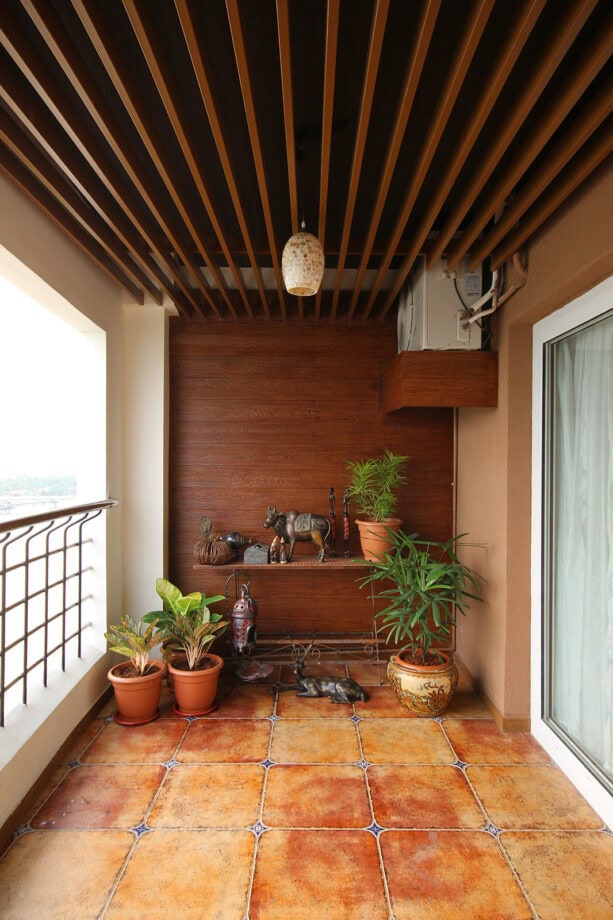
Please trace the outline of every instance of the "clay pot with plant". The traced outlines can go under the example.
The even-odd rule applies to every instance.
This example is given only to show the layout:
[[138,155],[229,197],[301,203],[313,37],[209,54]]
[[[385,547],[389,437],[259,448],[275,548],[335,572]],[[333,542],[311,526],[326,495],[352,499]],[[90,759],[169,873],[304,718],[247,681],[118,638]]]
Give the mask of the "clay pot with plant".
[[157,621],[169,658],[168,669],[176,699],[175,711],[182,715],[203,715],[215,708],[219,677],[223,666],[223,658],[209,651],[211,645],[229,626],[220,613],[210,611],[210,605],[225,599],[223,594],[207,597],[201,591],[183,595],[179,588],[164,578],[157,578],[156,590],[163,602],[163,609],[146,614],[143,619],[147,622]]
[[360,541],[363,555],[366,560],[375,561],[392,548],[391,533],[399,529],[403,522],[394,515],[398,502],[398,489],[407,482],[404,472],[405,464],[410,460],[409,456],[401,455],[386,449],[381,457],[347,461],[346,465],[350,476],[348,493],[354,504],[358,516],[356,522],[360,535]]
[[[451,651],[443,650],[450,643],[457,613],[466,614],[471,602],[479,600],[483,578],[459,559],[457,553],[466,534],[457,535],[443,542],[421,540],[400,530],[393,535],[393,551],[384,553],[382,559],[369,563],[370,573],[360,580],[360,587],[375,585],[375,599],[386,601],[387,605],[375,613],[378,624],[377,632],[384,635],[387,643],[402,647],[390,657],[387,671],[390,682],[400,703],[417,716],[436,716],[448,706],[457,687],[458,671]],[[376,591],[380,584],[383,590]]]
[[112,667],[106,675],[113,686],[117,708],[114,718],[121,725],[139,725],[154,720],[159,714],[159,707],[162,680],[166,666],[162,660],[152,658],[151,653],[163,640],[161,633],[156,630],[157,621],[154,617],[143,632],[143,624],[128,615],[123,615],[119,624],[111,625],[105,635],[111,650],[129,659]]

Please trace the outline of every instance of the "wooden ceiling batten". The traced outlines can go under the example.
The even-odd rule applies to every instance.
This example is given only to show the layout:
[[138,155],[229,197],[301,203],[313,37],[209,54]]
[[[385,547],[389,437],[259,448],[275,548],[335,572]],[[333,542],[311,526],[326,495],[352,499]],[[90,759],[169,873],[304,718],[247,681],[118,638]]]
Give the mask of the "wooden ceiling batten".
[[128,292],[135,298],[135,292],[144,287],[159,304],[163,303],[161,291],[152,283],[148,275],[132,262],[128,254],[120,249],[117,238],[112,234],[109,227],[93,209],[89,207],[73,186],[56,171],[49,170],[49,162],[38,147],[27,135],[24,130],[19,131],[17,123],[10,118],[6,112],[0,109],[0,138],[36,180],[87,234],[91,235],[106,253],[108,257],[116,262],[136,286]]
[[420,80],[441,5],[441,0],[429,0],[423,9],[422,17],[416,35],[415,42],[398,106],[392,135],[389,144],[367,236],[363,246],[363,252],[348,312],[349,320],[353,317],[361,291],[366,270],[373,251],[374,242],[391,184],[407,125],[413,106],[418,85]]
[[277,0],[276,5],[277,15],[281,84],[282,93],[289,190],[290,207],[292,234],[297,233],[299,228],[296,166],[295,135],[292,90],[290,37],[288,2],[284,0]]
[[494,137],[494,141],[481,161],[472,182],[466,182],[460,199],[447,219],[428,257],[427,264],[430,269],[441,256],[474,201],[483,188],[543,91],[547,86],[586,22],[597,3],[597,0],[586,0],[571,7],[570,12],[561,21],[543,58],[539,61],[537,70],[518,99],[500,132]]
[[89,257],[139,304],[144,304],[144,294],[119,267],[114,260],[109,259],[108,254],[88,233],[84,233],[81,225],[64,209],[59,206],[57,201],[11,152],[7,146],[0,148],[0,168],[7,176],[11,176],[30,200],[73,240],[76,245]]
[[[134,97],[134,88],[130,86],[127,63],[123,61],[113,37],[106,28],[102,34],[103,25],[100,15],[96,20],[82,0],[72,0],[73,5],[89,38],[102,62],[125,109],[145,144],[147,152],[166,188],[193,241],[199,244],[200,253],[217,283],[219,292],[231,314],[235,316],[236,312],[227,292],[224,279],[199,241],[199,235],[183,203],[182,198],[159,153],[151,125],[145,122],[145,112]],[[112,145],[122,164],[166,234],[200,292],[217,317],[221,319],[221,313],[204,280],[199,268],[187,248],[181,241],[180,235],[171,229],[170,222],[165,219],[153,193],[147,189],[130,161],[130,150],[122,133],[118,130],[110,131],[110,125],[104,125],[106,138]],[[96,5],[92,3],[92,9],[96,11]]]
[[[371,311],[381,287],[385,273],[388,269],[411,212],[417,199],[419,191],[429,169],[469,69],[494,6],[493,0],[481,0],[476,5],[452,65],[425,140],[417,166],[414,170],[410,187],[404,200],[383,260],[380,266],[363,315],[363,321],[367,318]],[[386,301],[383,310],[383,317],[389,308]]]
[[492,269],[497,268],[520,248],[585,180],[611,155],[611,133],[606,131],[584,146],[562,175],[558,177],[549,189],[524,216],[521,223],[514,232],[508,235],[501,246],[491,254]]
[[349,242],[367,136],[369,127],[373,99],[385,33],[386,23],[389,11],[389,0],[377,0],[373,16],[358,119],[343,225],[343,229],[338,260],[336,279],[331,308],[331,319],[335,320],[338,304],[342,278]]
[[[322,112],[322,136],[319,199],[319,213],[318,238],[326,251],[325,240],[331,147],[334,106],[334,98],[336,71],[336,59],[338,42],[340,7],[340,0],[328,0],[327,7],[323,97]],[[320,319],[322,291],[321,286],[316,295],[315,306],[315,320]]]
[[[175,105],[162,64],[164,57],[155,53],[150,35],[134,0],[123,0],[123,4],[144,56],[192,177],[235,282],[247,315],[253,318],[253,312],[245,291],[242,277],[236,265],[217,215],[215,207],[209,193],[194,150],[186,129]],[[207,247],[201,236],[190,229],[198,242],[208,266],[216,280],[219,273],[217,266],[210,258]],[[236,312],[228,297],[226,301],[232,314],[236,319]],[[219,287],[225,292],[225,282]]]
[[386,315],[399,294],[418,255],[423,249],[429,233],[432,231],[436,218],[444,204],[514,67],[520,54],[534,27],[547,0],[529,0],[517,16],[516,23],[500,53],[492,80],[488,82],[474,114],[456,147],[450,162],[447,166],[442,180],[436,188],[432,197],[420,222],[411,245],[405,254],[395,282],[387,297],[383,310]]
[[244,40],[240,13],[238,7],[237,0],[226,0],[226,6],[246,117],[248,125],[253,157],[255,165],[257,181],[277,287],[279,302],[283,318],[287,317],[283,283],[269,197],[258,125]]
[[[3,11],[2,26],[2,39],[5,47],[53,117],[64,130],[81,155],[125,211],[151,248],[168,268],[193,308],[198,311],[198,305],[173,264],[159,251],[156,243],[137,214],[137,204],[135,198],[130,196],[108,155],[85,127],[80,113],[49,72],[11,19],[7,12]],[[69,77],[72,87],[90,114],[96,112],[67,57],[68,52],[74,60],[74,48],[64,36],[63,45],[57,44],[38,10],[29,2],[27,10],[40,34]],[[50,16],[53,12],[49,5],[42,4],[43,11]]]
[[507,206],[499,220],[491,227],[471,250],[471,266],[473,270],[488,255],[523,216],[550,184],[555,182],[558,175],[570,161],[589,140],[594,133],[611,113],[613,93],[613,80],[609,79],[593,99],[587,108],[565,133],[564,138],[543,161],[520,191]]
[[28,84],[17,85],[5,78],[4,87],[0,87],[0,97],[13,114],[14,121],[25,129],[46,155],[49,167],[62,176],[76,189],[79,195],[108,225],[111,231],[116,234],[134,260],[159,283],[161,289],[166,292],[182,314],[188,317],[193,309],[183,293],[171,283],[168,277],[157,264],[146,247],[140,235],[112,193],[72,142],[64,129],[33,91],[28,93]]
[[571,77],[561,89],[556,103],[552,105],[547,114],[500,178],[492,183],[488,188],[485,201],[480,204],[477,212],[463,232],[461,240],[448,249],[448,266],[451,270],[468,251],[470,246],[479,233],[498,209],[564,120],[610,58],[611,54],[611,36],[605,32],[598,36],[594,44],[584,56]]
[[204,60],[187,0],[175,0],[175,5],[204,107],[206,111],[222,168],[245,245],[266,318],[271,318],[267,297],[255,247],[248,226],[235,177],[235,173],[225,139]]

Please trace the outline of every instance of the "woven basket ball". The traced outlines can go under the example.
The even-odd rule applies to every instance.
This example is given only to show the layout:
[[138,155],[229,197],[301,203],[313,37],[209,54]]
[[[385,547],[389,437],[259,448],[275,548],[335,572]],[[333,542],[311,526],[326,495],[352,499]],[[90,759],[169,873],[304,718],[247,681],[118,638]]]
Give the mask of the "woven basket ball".
[[197,564],[206,565],[222,565],[231,560],[234,554],[232,549],[226,542],[217,540],[213,537],[199,539],[194,546],[194,557]]

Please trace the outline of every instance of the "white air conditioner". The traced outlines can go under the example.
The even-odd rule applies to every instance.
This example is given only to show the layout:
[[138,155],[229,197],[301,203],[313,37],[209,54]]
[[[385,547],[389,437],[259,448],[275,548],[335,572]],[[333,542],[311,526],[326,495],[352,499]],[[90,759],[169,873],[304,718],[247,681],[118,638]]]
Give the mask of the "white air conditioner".
[[468,255],[453,272],[447,272],[445,259],[440,259],[432,270],[426,270],[426,256],[419,256],[414,268],[401,293],[398,312],[398,351],[433,349],[479,349],[481,345],[481,330],[476,323],[463,327],[462,320],[466,307],[480,299],[482,292],[482,269],[470,270]]

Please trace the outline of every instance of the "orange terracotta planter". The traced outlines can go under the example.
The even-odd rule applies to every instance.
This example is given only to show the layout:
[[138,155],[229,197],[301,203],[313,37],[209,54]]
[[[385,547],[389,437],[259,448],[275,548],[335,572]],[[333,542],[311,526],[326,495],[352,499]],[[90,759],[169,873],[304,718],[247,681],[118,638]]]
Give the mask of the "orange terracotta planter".
[[437,716],[447,708],[456,690],[458,679],[458,670],[456,664],[449,655],[441,652],[442,662],[431,665],[419,665],[406,661],[403,657],[403,652],[391,656],[387,670],[388,678],[397,698],[401,704],[414,715],[425,717]]
[[194,716],[203,715],[214,710],[216,706],[216,699],[219,677],[224,663],[221,657],[209,652],[201,661],[209,663],[208,667],[202,669],[190,670],[179,668],[169,664],[168,669],[176,699],[174,710],[177,714]]
[[106,675],[113,686],[117,708],[114,718],[117,723],[124,725],[137,725],[144,724],[155,719],[159,716],[159,706],[162,680],[166,667],[163,661],[155,660],[151,662],[154,669],[151,673],[144,676],[123,677],[121,672],[130,667],[129,662],[123,662],[111,668]]
[[402,524],[402,520],[395,518],[390,518],[382,522],[375,522],[366,520],[356,519],[359,531],[362,554],[367,561],[378,561],[382,559],[384,553],[390,551],[394,545],[389,530],[397,532]]

